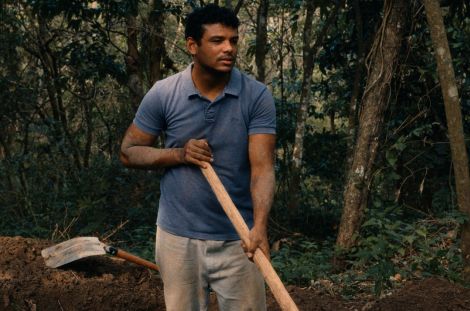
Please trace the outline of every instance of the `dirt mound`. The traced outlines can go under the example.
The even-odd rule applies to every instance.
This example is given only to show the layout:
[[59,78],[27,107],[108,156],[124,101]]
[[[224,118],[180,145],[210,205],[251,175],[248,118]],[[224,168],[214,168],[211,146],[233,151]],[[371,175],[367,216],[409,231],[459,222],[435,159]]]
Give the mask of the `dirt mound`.
[[115,260],[102,256],[88,257],[69,264],[59,269],[53,269],[45,266],[41,253],[42,249],[53,244],[49,242],[16,237],[12,238],[0,237],[0,310],[45,310],[49,311],[76,310],[164,310],[162,284],[159,278],[153,275],[147,270],[120,260]]
[[432,278],[417,282],[411,282],[405,285],[400,291],[393,295],[380,300],[370,311],[384,311],[411,310],[415,311],[446,310],[470,310],[470,289],[454,284],[449,283],[443,279],[437,278]]
[[[122,260],[104,256],[98,256],[81,259],[58,269],[53,269],[45,266],[41,253],[42,249],[52,245],[52,242],[16,237],[0,237],[0,310],[49,311],[115,310],[119,311],[130,310],[165,310],[161,279],[148,270]],[[326,311],[367,310],[379,311],[422,310],[430,311],[439,310],[470,310],[470,289],[446,282],[440,279],[428,279],[421,282],[410,282],[396,294],[378,301],[347,302],[341,297],[335,297],[310,289],[303,289],[295,287],[287,287],[299,310],[312,311],[322,310]],[[268,310],[273,311],[281,310],[273,296],[268,289],[267,294]],[[218,310],[214,296],[210,311]]]

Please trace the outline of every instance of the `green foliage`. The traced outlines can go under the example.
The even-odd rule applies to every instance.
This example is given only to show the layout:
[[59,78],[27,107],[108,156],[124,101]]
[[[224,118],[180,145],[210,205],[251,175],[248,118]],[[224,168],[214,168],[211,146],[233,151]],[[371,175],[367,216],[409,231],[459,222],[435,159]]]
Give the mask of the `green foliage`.
[[[457,249],[460,242],[454,234],[447,235],[448,232],[455,233],[464,220],[468,219],[465,214],[458,212],[450,212],[445,217],[420,221],[415,223],[407,223],[402,220],[402,209],[395,206],[382,209],[377,201],[375,208],[366,211],[364,224],[362,226],[363,232],[355,237],[359,239],[358,245],[351,249],[350,262],[352,266],[365,271],[358,275],[358,279],[373,279],[375,284],[374,291],[377,296],[382,295],[385,286],[392,288],[391,278],[397,273],[401,274],[404,278],[410,277],[410,272],[414,277],[416,272],[429,277],[436,275],[444,277],[453,282],[463,283],[460,277],[461,267],[461,258]],[[408,262],[408,266],[401,264],[404,260]]]
[[[402,255],[406,254],[402,242],[402,237],[398,230],[402,224],[397,218],[401,213],[400,208],[390,207],[382,211],[375,209],[366,212],[366,220],[362,226],[364,231],[357,246],[350,249],[353,253],[351,263],[353,266],[360,267],[367,264],[369,267],[364,274],[359,275],[359,279],[366,279],[372,277],[375,284],[375,294],[379,297],[382,293],[384,284],[392,288],[390,277],[394,276],[396,272],[391,260],[397,252]],[[357,234],[356,238],[360,238]]]
[[311,286],[314,280],[326,277],[331,267],[332,251],[326,247],[327,243],[325,242],[320,251],[319,245],[315,242],[298,238],[291,240],[287,240],[283,243],[281,250],[271,251],[272,264],[284,284],[293,284],[299,286]]
[[[398,273],[405,279],[439,276],[458,283],[465,285],[460,275],[461,271],[460,241],[458,237],[460,225],[469,218],[466,215],[456,211],[450,212],[440,218],[425,219],[415,222],[407,222],[403,220],[403,211],[397,206],[384,208],[378,202],[374,208],[367,211],[361,233],[356,235],[358,242],[346,255],[349,268],[342,274],[330,274],[333,255],[341,255],[340,250],[333,252],[333,243],[326,241],[321,245],[302,237],[281,239],[281,248],[275,251],[271,251],[272,263],[284,284],[290,284],[300,286],[322,286],[322,280],[332,283],[336,287],[336,291],[344,295],[356,295],[363,290],[372,292],[378,296],[382,296],[386,290],[391,290],[401,284],[394,278]],[[373,286],[365,285],[358,288],[357,283],[367,284],[372,281]]]
[[[126,0],[118,1],[114,0],[108,1],[79,1],[69,0],[65,1],[57,0],[37,0],[29,2],[29,5],[33,7],[33,14],[39,14],[44,18],[51,19],[66,12],[65,16],[69,22],[69,27],[77,29],[80,22],[87,21],[101,17],[108,18],[111,16],[115,17],[119,16],[124,17],[130,14],[137,15],[138,11],[138,7],[140,3],[146,1],[138,0]],[[91,4],[99,4],[96,6]]]
[[136,254],[140,254],[140,257],[153,263],[155,256],[155,242],[156,226],[151,224],[146,225],[142,224],[132,230],[129,230],[126,237],[127,243],[133,247],[128,250]]
[[97,161],[92,169],[83,171],[75,178],[71,178],[65,181],[61,189],[54,189],[52,181],[43,181],[44,186],[34,188],[29,190],[28,196],[18,193],[19,201],[9,201],[8,209],[0,220],[0,235],[30,237],[59,240],[68,239],[75,236],[100,236],[111,240],[118,244],[125,240],[127,246],[137,247],[155,234],[155,222],[158,209],[158,201],[159,183],[155,181],[160,173],[130,172],[120,164],[115,161],[110,163],[102,162],[101,166]]

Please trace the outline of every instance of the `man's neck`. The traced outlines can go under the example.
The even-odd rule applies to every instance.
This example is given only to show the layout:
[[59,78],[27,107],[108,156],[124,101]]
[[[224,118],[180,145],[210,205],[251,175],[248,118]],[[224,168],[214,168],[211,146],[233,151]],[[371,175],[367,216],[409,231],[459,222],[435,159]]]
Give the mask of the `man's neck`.
[[196,65],[192,69],[191,75],[194,83],[199,92],[211,101],[211,102],[220,95],[228,83],[230,76],[230,72],[226,73],[219,73],[209,72],[200,67]]

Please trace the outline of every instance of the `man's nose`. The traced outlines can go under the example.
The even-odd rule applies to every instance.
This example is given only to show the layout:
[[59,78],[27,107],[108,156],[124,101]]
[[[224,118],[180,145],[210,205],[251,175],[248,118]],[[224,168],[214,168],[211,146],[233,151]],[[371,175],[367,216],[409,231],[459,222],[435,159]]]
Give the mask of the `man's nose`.
[[223,48],[224,52],[231,52],[233,50],[233,46],[231,41],[229,40],[225,40],[224,43]]

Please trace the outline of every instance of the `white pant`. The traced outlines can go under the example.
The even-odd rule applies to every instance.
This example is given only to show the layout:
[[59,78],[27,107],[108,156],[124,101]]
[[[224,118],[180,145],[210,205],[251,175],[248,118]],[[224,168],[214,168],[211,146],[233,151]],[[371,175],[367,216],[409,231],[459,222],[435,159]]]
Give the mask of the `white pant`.
[[221,241],[192,239],[174,235],[157,228],[156,247],[156,263],[159,268],[164,285],[165,304],[168,311],[207,311],[210,303],[210,292],[208,288],[212,288],[217,295],[219,310],[224,311],[261,311],[266,310],[266,301],[264,280],[257,266],[247,258],[241,246],[239,241]]

